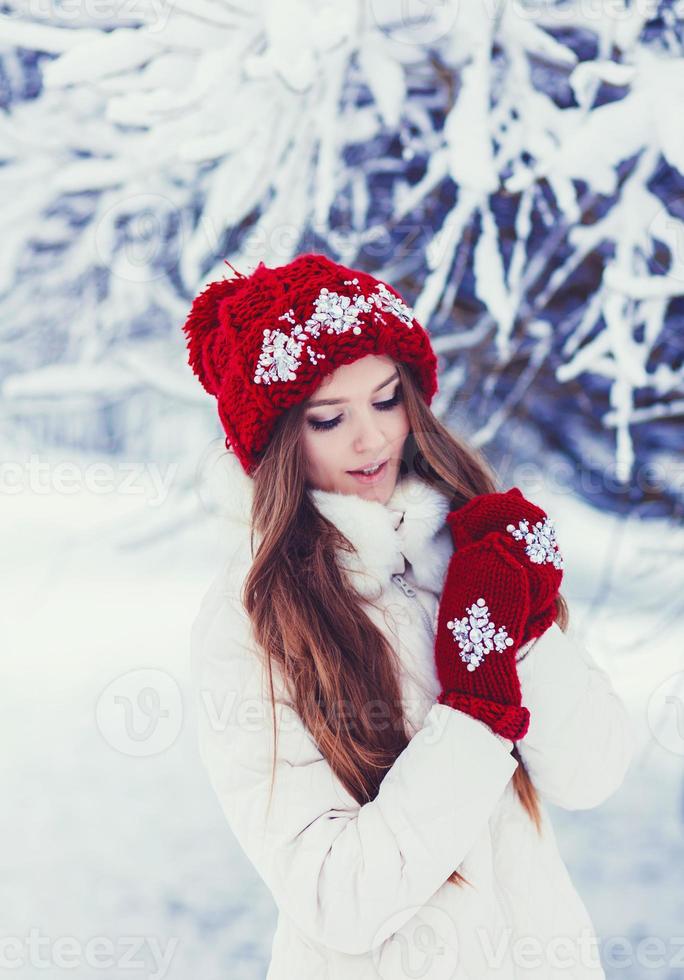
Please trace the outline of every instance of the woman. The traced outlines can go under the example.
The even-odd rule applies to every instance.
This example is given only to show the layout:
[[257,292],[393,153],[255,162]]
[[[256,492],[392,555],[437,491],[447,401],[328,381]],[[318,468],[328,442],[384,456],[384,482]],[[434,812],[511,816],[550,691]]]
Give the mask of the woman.
[[516,489],[500,494],[484,459],[446,429],[428,409],[437,387],[436,358],[427,334],[399,295],[385,283],[316,254],[305,254],[282,266],[210,284],[195,300],[185,325],[190,363],[206,390],[215,396],[226,437],[231,555],[204,600],[192,632],[192,664],[198,700],[201,755],[223,810],[239,843],[270,890],[279,910],[268,980],[404,978],[603,978],[593,925],[559,854],[544,800],[572,810],[597,806],[620,786],[633,752],[629,718],[607,675],[568,628],[566,606],[558,589],[562,562],[547,516]]

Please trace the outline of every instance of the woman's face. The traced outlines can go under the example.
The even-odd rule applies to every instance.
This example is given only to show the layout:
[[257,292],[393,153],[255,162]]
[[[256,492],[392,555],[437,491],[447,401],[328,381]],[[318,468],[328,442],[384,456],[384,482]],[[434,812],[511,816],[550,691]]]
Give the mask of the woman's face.
[[[329,375],[305,404],[303,437],[308,481],[314,488],[351,494],[386,503],[394,490],[399,472],[404,443],[409,431],[409,423],[403,400],[399,375],[394,361],[386,355],[368,355],[352,363],[341,366]],[[366,468],[378,462],[385,462],[378,474],[367,479],[353,475],[351,471]]]

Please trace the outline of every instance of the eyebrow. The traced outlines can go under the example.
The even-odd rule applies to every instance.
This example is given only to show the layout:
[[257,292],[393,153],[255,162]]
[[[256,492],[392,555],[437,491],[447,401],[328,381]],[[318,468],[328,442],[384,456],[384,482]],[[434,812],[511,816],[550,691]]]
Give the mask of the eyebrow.
[[[343,403],[348,401],[348,399],[339,398],[337,399],[332,399],[311,401],[307,403],[307,407],[312,407],[320,405],[326,405]],[[388,385],[392,381],[399,378],[399,374],[396,370],[395,373],[377,386],[377,387],[373,389],[373,393]]]

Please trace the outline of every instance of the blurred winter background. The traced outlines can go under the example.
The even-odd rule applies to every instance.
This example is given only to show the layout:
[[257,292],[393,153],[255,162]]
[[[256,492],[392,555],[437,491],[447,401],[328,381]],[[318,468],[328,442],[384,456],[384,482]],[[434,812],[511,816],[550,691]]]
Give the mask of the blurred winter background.
[[3,967],[22,977],[152,977],[254,980],[265,975],[276,914],[270,896],[235,843],[200,766],[188,682],[189,627],[223,554],[220,483],[215,478],[223,444],[215,406],[189,370],[181,327],[195,292],[226,272],[225,259],[244,272],[313,249],[372,272],[399,287],[430,331],[442,365],[435,411],[487,453],[506,488],[516,483],[554,515],[567,567],[564,585],[574,623],[631,708],[640,748],[625,783],[610,800],[592,811],[551,810],[567,863],[594,918],[608,977],[672,979],[684,975],[684,123],[683,2],[552,2],[325,0],[30,0],[0,3],[0,439],[2,450],[2,783],[0,905]]

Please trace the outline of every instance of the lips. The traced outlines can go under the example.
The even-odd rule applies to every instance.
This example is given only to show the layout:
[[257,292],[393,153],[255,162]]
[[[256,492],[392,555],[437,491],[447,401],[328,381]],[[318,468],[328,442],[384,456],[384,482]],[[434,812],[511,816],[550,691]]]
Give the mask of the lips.
[[356,470],[347,471],[355,474],[362,473],[366,469],[375,468],[384,464],[388,459],[384,459],[367,465]]

